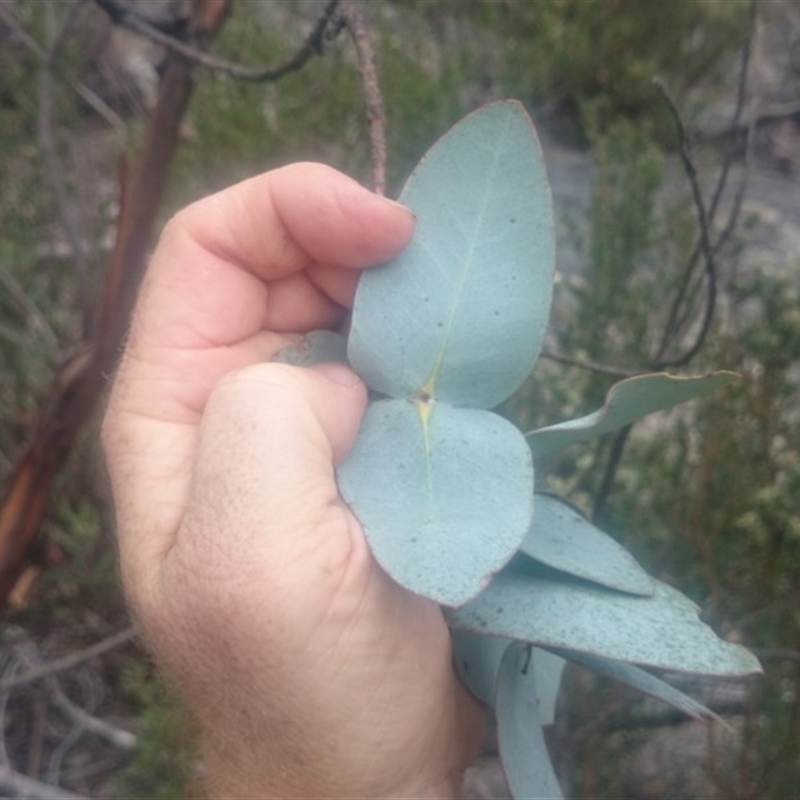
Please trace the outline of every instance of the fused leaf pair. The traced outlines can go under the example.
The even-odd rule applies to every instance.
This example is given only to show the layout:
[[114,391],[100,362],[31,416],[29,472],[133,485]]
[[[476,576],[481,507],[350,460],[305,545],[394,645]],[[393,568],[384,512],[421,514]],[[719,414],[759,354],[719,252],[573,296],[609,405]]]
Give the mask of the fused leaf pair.
[[444,605],[457,606],[478,594],[519,547],[533,516],[533,469],[530,449],[517,428],[488,410],[510,396],[529,375],[541,347],[550,311],[554,249],[552,206],[540,149],[530,119],[518,103],[501,103],[487,107],[452,130],[430,150],[410,178],[399,199],[417,214],[415,239],[396,260],[363,274],[357,291],[348,346],[349,362],[372,389],[389,397],[370,406],[354,449],[338,473],[340,490],[361,521],[376,558],[399,583]]

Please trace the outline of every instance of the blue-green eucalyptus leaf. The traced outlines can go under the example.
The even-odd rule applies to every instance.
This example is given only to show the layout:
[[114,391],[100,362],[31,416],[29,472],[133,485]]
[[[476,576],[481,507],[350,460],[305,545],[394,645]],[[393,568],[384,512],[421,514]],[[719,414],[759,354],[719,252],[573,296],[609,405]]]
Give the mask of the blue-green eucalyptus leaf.
[[371,388],[391,397],[432,397],[462,407],[492,408],[511,395],[529,375],[541,347],[550,311],[554,256],[554,235],[552,205],[541,149],[530,119],[519,102],[503,101],[485,107],[463,119],[431,148],[409,179],[399,199],[417,215],[415,237],[404,252],[385,265],[367,271],[361,276],[355,299],[348,351],[352,366]]
[[499,668],[495,701],[498,737],[498,749],[508,785],[512,795],[520,800],[554,800],[563,796],[550,759],[543,733],[538,711],[538,697],[535,671],[531,662],[531,648],[516,641],[506,649]]
[[533,511],[533,468],[529,449],[522,434],[511,424],[492,412],[475,409],[457,409],[441,403],[404,400],[382,400],[369,405],[353,450],[337,471],[340,491],[363,526],[375,558],[396,581],[412,591],[449,606],[459,606],[480,592],[492,577],[513,556],[528,529]]
[[639,595],[652,595],[654,590],[651,578],[627,551],[613,539],[595,527],[579,513],[566,503],[550,495],[537,493],[535,499],[535,512],[531,527],[520,548],[523,554],[557,570],[621,591]]
[[531,657],[535,675],[539,717],[541,725],[550,725],[554,724],[558,696],[566,662],[564,658],[550,651],[533,646]]
[[452,628],[513,638],[548,647],[564,649],[665,669],[707,675],[743,675],[761,672],[757,659],[743,647],[723,641],[699,619],[697,606],[678,591],[654,579],[654,596],[644,597],[616,592],[563,575],[522,557],[515,560],[492,580],[490,586],[476,598],[462,607],[448,612],[447,619]]
[[453,660],[459,675],[466,686],[475,697],[489,707],[494,707],[497,677],[503,655],[513,640],[506,638],[479,634],[468,631],[452,630],[451,635],[453,651]]
[[[454,663],[463,682],[478,699],[488,706],[494,706],[498,673],[503,655],[513,640],[494,636],[488,636],[460,630],[451,630]],[[563,671],[566,663],[565,659],[554,653],[534,646],[531,651],[531,667],[535,672],[537,709],[541,725],[553,725],[558,694]]]
[[659,678],[634,664],[602,658],[583,653],[563,651],[558,651],[565,658],[598,673],[629,686],[662,701],[694,719],[711,719],[724,724],[723,720],[711,710],[688,695]]
[[707,375],[694,377],[679,377],[661,373],[644,375],[623,380],[611,387],[607,395],[605,405],[597,411],[585,416],[536,430],[527,434],[535,459],[574,444],[588,440],[622,427],[656,411],[664,410],[707,393],[729,382],[737,376],[730,372],[715,372]]
[[336,363],[347,364],[347,339],[340,334],[327,330],[315,330],[304,335],[296,343],[283,348],[274,356],[273,361],[301,367],[308,367],[323,363]]

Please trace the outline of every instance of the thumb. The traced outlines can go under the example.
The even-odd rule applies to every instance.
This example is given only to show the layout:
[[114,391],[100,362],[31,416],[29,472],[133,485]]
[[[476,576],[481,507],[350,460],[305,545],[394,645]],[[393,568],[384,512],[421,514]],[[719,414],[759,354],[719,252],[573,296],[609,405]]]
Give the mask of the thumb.
[[344,366],[329,364],[308,370],[281,364],[267,363],[251,366],[224,379],[210,396],[201,424],[196,462],[184,520],[178,531],[175,552],[189,559],[194,573],[210,573],[207,577],[247,579],[285,581],[287,567],[306,562],[306,568],[337,569],[353,545],[350,537],[363,535],[339,496],[333,467],[347,455],[356,437],[367,399],[365,387],[353,372]]

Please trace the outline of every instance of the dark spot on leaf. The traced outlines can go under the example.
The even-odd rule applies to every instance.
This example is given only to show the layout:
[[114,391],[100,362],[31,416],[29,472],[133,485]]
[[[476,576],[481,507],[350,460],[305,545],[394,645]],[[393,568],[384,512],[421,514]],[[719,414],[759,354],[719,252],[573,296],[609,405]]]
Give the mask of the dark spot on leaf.
[[464,660],[462,663],[462,671],[464,672],[468,672],[469,670],[469,665],[468,661]]

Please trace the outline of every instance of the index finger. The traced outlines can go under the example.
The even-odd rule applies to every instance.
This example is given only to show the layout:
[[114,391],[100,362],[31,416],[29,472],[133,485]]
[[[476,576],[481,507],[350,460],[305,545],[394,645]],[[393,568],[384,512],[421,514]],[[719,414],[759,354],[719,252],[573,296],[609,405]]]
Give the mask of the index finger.
[[400,205],[371,193],[349,177],[320,164],[295,164],[253,178],[194,204],[177,214],[165,228],[145,279],[135,311],[126,354],[119,371],[111,412],[117,408],[116,401],[134,413],[175,421],[196,421],[212,388],[226,373],[269,358],[288,341],[282,334],[335,326],[352,300],[359,269],[388,260],[406,245],[413,231],[413,215]]
[[350,178],[320,164],[297,164],[255,177],[187,207],[167,225],[151,261],[134,314],[128,343],[110,396],[103,427],[103,439],[115,497],[120,541],[134,547],[136,536],[122,536],[127,531],[151,530],[162,542],[170,539],[167,530],[178,525],[185,505],[201,416],[211,391],[228,373],[268,359],[290,340],[285,335],[337,324],[351,299],[359,269],[388,260],[406,246],[413,232],[414,220],[409,211],[366,190]]
[[259,330],[298,331],[329,325],[339,307],[351,304],[357,276],[353,271],[386,261],[406,246],[413,230],[413,215],[399,204],[373,194],[344,174],[320,164],[295,164],[253,178],[191,205],[175,216],[164,231],[144,285],[133,326],[131,347],[155,337],[160,345],[186,346],[232,344]]

